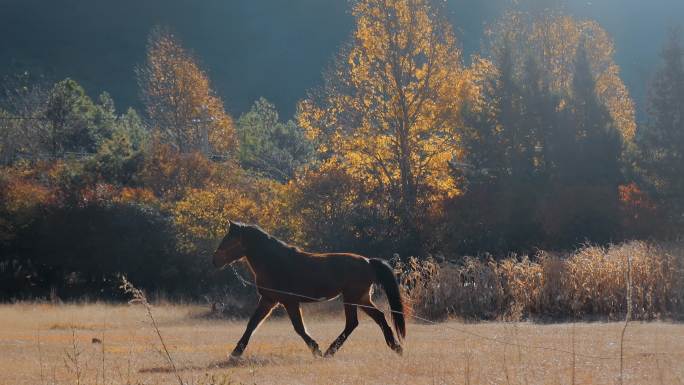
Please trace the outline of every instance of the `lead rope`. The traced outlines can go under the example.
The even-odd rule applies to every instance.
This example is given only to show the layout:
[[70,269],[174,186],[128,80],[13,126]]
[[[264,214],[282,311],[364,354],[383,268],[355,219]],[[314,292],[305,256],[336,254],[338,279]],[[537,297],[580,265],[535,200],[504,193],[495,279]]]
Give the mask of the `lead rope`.
[[[607,360],[620,360],[620,357],[611,357],[583,354],[557,348],[535,345],[528,345],[511,342],[506,340],[492,337],[488,337],[480,334],[428,319],[411,314],[406,314],[400,311],[394,311],[390,309],[391,313],[403,314],[416,320],[433,325],[439,325],[445,328],[464,334],[481,339],[504,345],[513,346],[522,348],[543,350],[566,354],[590,359]],[[327,299],[316,298],[297,293],[271,288],[261,286],[244,278],[235,268],[231,263],[231,267],[235,275],[243,286],[251,286],[261,290],[298,297],[304,299],[314,302],[325,302]],[[341,302],[345,305],[350,305],[365,308],[374,308],[374,307],[355,303]],[[651,354],[666,354],[664,353],[648,353]]]

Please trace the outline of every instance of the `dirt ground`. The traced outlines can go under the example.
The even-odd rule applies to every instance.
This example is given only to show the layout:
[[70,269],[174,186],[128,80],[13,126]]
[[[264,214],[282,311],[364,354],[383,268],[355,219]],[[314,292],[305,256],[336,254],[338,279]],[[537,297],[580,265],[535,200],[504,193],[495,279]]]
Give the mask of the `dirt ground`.
[[[194,305],[160,305],[154,307],[153,312],[176,367],[176,373],[171,369],[155,332],[141,305],[86,304],[82,305],[17,304],[0,306],[0,384],[179,384],[179,378],[185,384],[570,384],[619,384],[621,323],[579,323],[575,324],[489,323],[468,324],[452,321],[432,325],[409,322],[403,357],[398,356],[386,346],[379,329],[370,319],[360,313],[360,325],[333,359],[313,358],[286,318],[274,316],[263,324],[252,339],[242,361],[235,365],[227,363],[226,356],[245,329],[246,320],[212,320],[201,316],[208,309]],[[655,323],[630,323],[624,339],[623,372],[624,384],[680,384],[684,382],[684,325],[659,322]],[[304,308],[304,316],[310,333],[324,349],[341,332],[344,322],[341,313],[324,315],[318,309]]]

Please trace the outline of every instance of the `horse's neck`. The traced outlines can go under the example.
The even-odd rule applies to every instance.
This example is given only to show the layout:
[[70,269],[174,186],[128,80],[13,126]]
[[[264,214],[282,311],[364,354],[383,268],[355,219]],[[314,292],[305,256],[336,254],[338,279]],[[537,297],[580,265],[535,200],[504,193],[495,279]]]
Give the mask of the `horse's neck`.
[[272,250],[259,250],[256,248],[250,248],[247,253],[246,258],[252,269],[255,274],[264,273],[273,269],[277,269],[283,264],[277,262],[282,258],[276,251]]
[[246,258],[247,262],[250,266],[252,271],[256,274],[258,274],[258,272],[263,270],[266,266],[265,262],[262,257],[254,253],[247,253]]

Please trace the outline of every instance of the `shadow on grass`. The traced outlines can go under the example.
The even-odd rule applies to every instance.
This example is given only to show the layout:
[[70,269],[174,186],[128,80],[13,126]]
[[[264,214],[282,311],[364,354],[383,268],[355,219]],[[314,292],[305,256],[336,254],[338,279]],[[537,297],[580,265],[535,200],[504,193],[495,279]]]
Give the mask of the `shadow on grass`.
[[[274,366],[297,363],[303,363],[305,360],[299,357],[285,356],[271,356],[267,357],[251,356],[235,359],[225,359],[212,362],[205,366],[197,365],[188,365],[178,366],[176,369],[177,372],[204,371],[231,368],[244,368],[266,366]],[[137,372],[150,374],[159,373],[174,373],[174,368],[167,366],[159,366],[161,367],[142,368]]]

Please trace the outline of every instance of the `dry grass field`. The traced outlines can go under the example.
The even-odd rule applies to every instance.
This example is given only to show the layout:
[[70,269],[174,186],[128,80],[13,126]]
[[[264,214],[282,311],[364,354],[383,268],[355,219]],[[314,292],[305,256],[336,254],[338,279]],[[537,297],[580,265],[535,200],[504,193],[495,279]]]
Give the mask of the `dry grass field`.
[[[386,347],[379,330],[367,317],[361,315],[361,324],[334,359],[313,358],[286,318],[273,316],[258,330],[246,352],[243,361],[237,365],[228,365],[224,358],[243,331],[246,321],[228,321],[202,318],[205,308],[192,305],[159,305],[152,309],[184,384],[573,384],[619,384],[620,323],[535,324],[527,323],[489,323],[467,324],[453,321],[432,325],[410,323],[403,357],[399,357]],[[0,306],[0,384],[177,384],[178,380],[169,367],[157,337],[140,305],[108,305],[98,304],[76,305],[16,304]],[[624,384],[679,384],[684,382],[684,325],[667,323],[635,323],[629,325],[624,342]],[[309,331],[322,346],[330,343],[343,328],[342,318],[310,307],[304,309]],[[470,333],[514,343],[510,345],[476,337]],[[537,348],[541,347],[576,352],[573,366],[573,355],[553,350]],[[585,355],[602,356],[606,359],[589,358]]]

